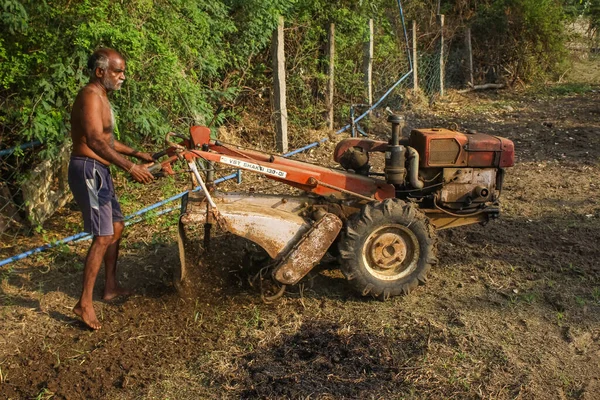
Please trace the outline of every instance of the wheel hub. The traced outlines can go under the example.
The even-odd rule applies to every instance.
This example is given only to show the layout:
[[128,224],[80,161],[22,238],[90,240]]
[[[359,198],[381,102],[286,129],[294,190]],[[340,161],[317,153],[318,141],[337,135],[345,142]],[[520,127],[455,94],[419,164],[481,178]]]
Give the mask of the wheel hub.
[[371,274],[379,279],[386,280],[396,280],[408,275],[414,271],[418,263],[420,253],[418,240],[412,231],[404,225],[396,224],[389,224],[378,228],[371,233],[365,242],[363,249],[363,255],[366,267]]
[[371,248],[371,256],[373,260],[379,268],[386,269],[393,268],[395,264],[404,262],[407,252],[407,248],[404,240],[400,237],[392,233],[385,233],[373,240]]

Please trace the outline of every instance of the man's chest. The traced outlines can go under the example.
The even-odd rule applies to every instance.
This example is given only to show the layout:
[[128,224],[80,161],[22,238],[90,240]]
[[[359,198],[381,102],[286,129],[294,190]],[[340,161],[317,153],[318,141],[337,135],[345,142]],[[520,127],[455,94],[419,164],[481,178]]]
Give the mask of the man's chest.
[[103,105],[102,110],[102,117],[103,131],[113,133],[115,125],[115,114],[113,109],[110,103],[106,100]]

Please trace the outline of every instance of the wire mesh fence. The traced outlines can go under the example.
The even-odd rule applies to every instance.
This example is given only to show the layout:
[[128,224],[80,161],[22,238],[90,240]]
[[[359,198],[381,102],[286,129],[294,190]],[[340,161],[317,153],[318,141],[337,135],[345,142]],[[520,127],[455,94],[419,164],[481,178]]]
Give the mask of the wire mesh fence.
[[[395,49],[391,52],[389,46],[374,44],[372,89],[373,93],[373,102],[369,104],[363,101],[351,105],[349,112],[341,116],[343,120],[349,121],[353,135],[366,135],[369,123],[364,121],[362,127],[360,120],[363,112],[367,110],[373,103],[377,109],[396,112],[401,112],[417,103],[426,102],[430,105],[439,99],[443,89],[448,83],[448,59],[457,64],[450,66],[452,71],[460,71],[464,68],[459,49],[453,53],[453,57],[448,56],[448,43],[443,42],[441,32],[442,26],[435,26],[429,31],[419,36],[417,29],[417,23],[413,22],[412,27],[406,29],[407,41],[403,32],[397,27]],[[449,78],[456,80],[458,75],[453,73]],[[459,81],[453,81],[452,86],[461,85]],[[375,21],[376,31],[381,21]],[[408,73],[407,79],[397,81]],[[359,64],[357,60],[355,69],[359,69]],[[376,114],[382,115],[381,111]]]
[[25,202],[22,189],[22,185],[26,178],[25,174],[36,158],[36,145],[25,148],[20,147],[5,149],[0,157],[0,241],[3,247],[11,246],[20,235],[28,234],[32,230],[32,225],[27,218],[26,211]]

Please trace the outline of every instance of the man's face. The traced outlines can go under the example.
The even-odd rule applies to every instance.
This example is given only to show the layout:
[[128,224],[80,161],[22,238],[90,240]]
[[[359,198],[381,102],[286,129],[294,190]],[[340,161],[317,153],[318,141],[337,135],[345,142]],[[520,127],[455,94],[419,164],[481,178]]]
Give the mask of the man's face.
[[114,91],[120,89],[125,79],[125,61],[120,57],[115,55],[111,55],[109,59],[108,67],[104,70],[102,70],[103,74],[100,78],[100,81],[107,91]]

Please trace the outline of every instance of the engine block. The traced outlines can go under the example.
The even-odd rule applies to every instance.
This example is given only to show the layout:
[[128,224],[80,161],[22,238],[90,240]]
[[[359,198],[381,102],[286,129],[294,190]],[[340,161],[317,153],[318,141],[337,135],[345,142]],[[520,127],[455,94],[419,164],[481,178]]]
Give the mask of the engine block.
[[480,133],[463,133],[441,128],[431,128],[429,129],[416,129],[411,132],[409,143],[420,155],[420,168],[443,167],[477,167],[484,168],[489,167],[500,168],[511,167],[514,163],[514,145],[512,141],[504,138]]

